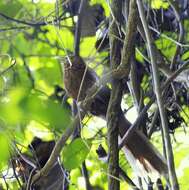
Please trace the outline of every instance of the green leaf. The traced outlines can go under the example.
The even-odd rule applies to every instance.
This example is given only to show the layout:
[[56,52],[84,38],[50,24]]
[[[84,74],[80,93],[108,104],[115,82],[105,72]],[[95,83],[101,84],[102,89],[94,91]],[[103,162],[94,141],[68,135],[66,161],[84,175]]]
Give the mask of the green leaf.
[[10,2],[4,1],[3,3],[3,0],[1,4],[0,2],[0,12],[4,14],[5,14],[10,17],[14,17],[19,11],[22,7],[22,4],[17,1],[8,1]]
[[138,52],[140,51],[136,51],[135,55],[137,60],[138,61],[142,63],[144,63],[144,57]]
[[51,128],[64,130],[65,128],[69,126],[71,117],[70,118],[70,113],[68,109],[64,108],[59,104],[50,99],[49,99],[45,96],[40,96],[36,92],[32,92],[28,89],[24,88],[16,88],[10,92],[9,96],[7,96],[7,100],[2,102],[0,105],[0,115],[1,117],[7,124],[14,125],[22,123],[26,121],[30,121],[34,120],[39,122],[45,124],[45,126],[49,126]]
[[[62,81],[61,73],[60,71],[60,67],[57,61],[58,60],[50,59],[45,61],[47,62],[40,62],[43,67],[36,69],[34,73],[35,73],[35,78],[37,82],[38,85],[40,83],[37,81],[43,81],[48,85],[52,87],[52,86],[56,84],[60,84]],[[42,63],[44,63],[44,65],[43,65]]]
[[31,41],[25,39],[24,35],[22,34],[18,34],[15,39],[14,42],[14,43],[16,47],[19,52],[25,54],[29,54],[31,52],[33,45]]
[[182,60],[186,61],[187,59],[188,61],[189,55],[189,51],[186,51],[182,56]]
[[4,132],[0,132],[0,168],[4,167],[3,166],[7,161],[9,157],[9,147],[10,149],[9,145],[9,141],[7,136]]
[[[18,85],[23,87],[21,88],[31,88],[33,84],[32,83],[33,81],[29,77],[26,69],[23,65],[23,61],[21,60],[19,60],[19,64],[18,64],[15,66],[17,74],[17,75],[14,79],[14,75],[12,73],[15,71],[10,72],[9,70],[9,78],[13,80],[16,80],[16,84],[18,84]],[[28,63],[27,61],[26,65]]]
[[25,95],[26,93],[26,89],[17,88],[13,90],[7,95],[7,96],[2,99],[1,98],[0,111],[0,116],[4,121],[6,124],[10,125],[14,125],[21,121],[22,121],[22,111],[18,106],[19,103]]
[[63,159],[64,167],[69,170],[71,170],[75,168],[79,167],[86,158],[88,154],[90,151],[91,143],[89,141],[85,141],[80,138],[78,138],[75,140],[66,147],[64,149],[62,155],[63,155]]
[[[156,39],[155,43],[157,46],[157,47],[162,53],[164,55],[168,58],[171,59],[174,54],[176,50],[176,44],[171,41],[171,40],[164,38],[162,36],[157,40]],[[172,33],[172,37],[174,34],[175,33]],[[169,34],[168,35],[169,37]]]
[[169,7],[169,3],[164,1],[165,0],[153,0],[151,3],[152,8],[156,9],[165,8],[165,9]]
[[94,45],[96,41],[96,37],[86,37],[86,39],[85,37],[80,45],[81,56],[84,57],[86,57],[94,53],[95,51]]
[[49,99],[46,99],[43,97],[38,96],[35,92],[34,94],[32,94],[23,98],[19,105],[23,112],[23,116],[24,115],[26,119],[33,120],[35,120],[46,124],[56,129],[62,129],[62,130],[69,126],[70,122],[70,114],[68,110],[63,108],[61,105]]
[[70,29],[64,28],[60,28],[62,29],[57,31],[57,30],[54,26],[50,26],[52,27],[49,27],[49,31],[46,36],[47,36],[50,42],[50,43],[54,44],[58,43],[57,44],[64,49],[65,47],[68,50],[73,51],[74,37],[74,33],[69,30]]

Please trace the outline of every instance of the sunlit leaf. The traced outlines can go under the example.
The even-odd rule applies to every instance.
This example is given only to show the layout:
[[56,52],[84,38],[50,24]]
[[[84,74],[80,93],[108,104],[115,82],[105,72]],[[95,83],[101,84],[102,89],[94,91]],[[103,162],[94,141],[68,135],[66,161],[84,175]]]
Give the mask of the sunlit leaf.
[[144,62],[144,58],[140,53],[139,51],[135,51],[137,52],[135,53],[137,61],[138,61],[143,63]]
[[87,156],[90,150],[91,144],[89,141],[85,141],[80,138],[79,138],[75,140],[66,147],[64,149],[62,155],[63,155],[63,159],[64,167],[69,170],[76,168],[80,166]]
[[169,7],[169,3],[164,1],[165,0],[152,0],[151,3],[152,8],[157,9],[164,8],[168,8]]
[[70,115],[68,110],[63,108],[60,104],[56,103],[51,100],[40,97],[36,94],[35,93],[25,97],[24,97],[20,103],[19,107],[22,109],[23,113],[27,119],[34,120],[45,123],[50,127],[58,129],[62,129],[62,130],[69,126],[70,122]]
[[68,29],[63,27],[59,30],[58,29],[56,26],[52,26],[48,28],[52,29],[47,33],[47,37],[49,37],[51,43],[52,40],[52,42],[56,47],[56,45],[60,47],[60,48],[64,50],[68,50],[73,51],[74,37],[74,33],[70,32],[72,31]]
[[182,60],[188,60],[189,58],[189,51],[186,51],[182,56]]
[[176,50],[176,44],[171,41],[168,39],[166,39],[162,37],[161,37],[155,42],[156,44],[158,49],[161,50],[162,54],[166,56],[166,57],[171,59],[172,57],[172,56]]
[[1,1],[0,6],[0,12],[4,14],[5,14],[10,17],[14,17],[19,11],[22,7],[22,4],[17,1],[7,1],[9,2],[5,1]]
[[96,37],[86,37],[88,38],[84,38],[80,46],[81,55],[84,56],[88,56],[92,54],[93,52],[94,54],[95,49],[94,45],[96,41]]
[[51,87],[56,84],[60,84],[62,81],[61,73],[60,71],[60,67],[57,62],[57,60],[53,59],[46,59],[46,62],[41,62],[41,65],[45,65],[44,66],[36,70],[35,71],[35,77],[36,81],[40,80],[44,81],[48,86],[49,84],[49,87]]
[[[70,110],[65,109],[61,103],[56,103],[57,94],[62,96],[62,90],[60,94],[55,85],[64,86],[62,79],[62,75],[60,66],[56,58],[60,56],[66,56],[70,51],[74,54],[75,33],[77,17],[65,12],[64,6],[72,1],[38,0],[27,1],[23,0],[2,0],[0,3],[0,37],[1,41],[0,50],[0,73],[11,65],[10,58],[14,58],[16,62],[15,66],[10,68],[4,74],[0,76],[0,167],[2,175],[7,172],[10,147],[11,144],[8,136],[14,136],[14,140],[21,151],[27,151],[27,147],[35,136],[48,140],[54,139],[58,133],[64,133],[64,131],[71,123]],[[107,134],[106,121],[102,122],[101,119],[87,115],[82,122],[86,125],[81,129],[82,138],[96,140],[92,147],[90,142],[78,138],[71,143],[69,141],[65,143],[69,144],[62,150],[63,166],[70,171],[69,186],[69,190],[81,190],[85,189],[84,177],[82,176],[81,165],[84,159],[90,176],[90,181],[94,190],[107,189],[108,184],[107,175],[107,163],[103,163],[97,159],[96,150],[100,143],[107,150]],[[158,34],[152,30],[151,31],[155,41],[153,42],[162,53],[164,62],[168,67],[174,58],[176,47],[180,47],[180,51],[175,60],[174,71],[185,61],[189,59],[188,45],[189,41],[189,34],[188,30],[189,26],[188,11],[185,7],[186,0],[180,1],[175,1],[179,8],[180,21],[177,20],[178,15],[175,16],[173,8],[167,0],[144,0],[143,3],[148,24],[161,33]],[[171,137],[173,147],[175,166],[180,187],[183,190],[188,190],[189,186],[187,180],[189,173],[188,164],[189,160],[188,151],[189,146],[188,139],[188,128],[183,126],[188,125],[189,119],[188,92],[185,83],[174,82],[175,93],[171,94],[172,89],[164,99],[167,109],[174,109],[176,104],[171,105],[175,99],[170,97],[176,93],[179,97],[176,105],[179,110],[178,118],[180,116],[184,119],[178,122],[180,126]],[[79,55],[82,56],[86,63],[97,72],[99,78],[107,72],[111,70],[109,62],[110,50],[99,52],[95,49],[96,38],[104,37],[103,35],[108,28],[109,18],[111,11],[111,2],[103,0],[89,0],[90,6],[97,4],[102,5],[105,11],[106,19],[97,27],[96,36],[81,38]],[[140,86],[144,92],[142,98],[145,105],[149,102],[154,89],[151,71],[151,64],[145,61],[143,55],[150,60],[150,56],[148,50],[146,42],[137,38],[141,43],[135,43],[135,47],[139,49],[143,54],[142,56],[136,49],[135,58],[142,63],[145,70]],[[133,106],[133,100],[132,93],[123,92],[125,93],[122,100],[122,107],[125,112],[125,116],[133,123],[137,116],[136,110]],[[16,190],[21,188],[10,171],[11,178],[6,174],[6,184],[3,178],[0,178],[0,189],[3,182],[3,189],[12,189]],[[135,182],[133,172],[126,160],[124,154],[120,150],[119,160],[119,164]],[[162,136],[160,131],[155,131],[151,139],[156,148],[163,153]],[[158,107],[155,102],[148,111],[147,127],[152,124],[154,110]],[[184,34],[181,46],[178,46],[180,27],[179,23],[182,23]],[[167,32],[164,31],[159,21],[170,25],[169,29],[171,30],[173,25],[174,30]],[[167,79],[160,70],[160,85]],[[125,189],[129,189],[128,185],[121,181],[120,186],[120,190]],[[98,15],[101,11],[95,12],[95,16],[99,16],[96,21],[100,19],[102,15]],[[127,24],[124,20],[121,24],[123,29]],[[70,97],[67,101],[71,106],[73,101]],[[34,24],[33,26],[27,24],[21,23],[22,21]],[[9,19],[3,18],[2,14],[8,15]],[[125,10],[122,10],[124,18],[126,17]],[[56,18],[61,22],[55,22]],[[48,97],[54,97],[53,101]],[[156,123],[158,130],[160,126]],[[5,128],[6,133],[2,132]],[[175,119],[171,118],[170,122]],[[160,12],[161,18],[158,16]],[[170,22],[166,22],[168,18]]]
[[63,108],[60,104],[54,102],[46,97],[40,96],[36,93],[32,93],[29,89],[26,89],[18,88],[12,91],[11,91],[6,101],[2,102],[0,112],[1,117],[2,117],[5,122],[5,123],[14,124],[22,123],[24,121],[28,121],[35,120],[39,122],[43,123],[47,125],[51,128],[54,128],[63,130],[70,125],[70,114],[68,110]]
[[7,124],[12,125],[16,124],[20,121],[22,120],[22,111],[18,106],[19,103],[25,95],[26,91],[26,89],[24,90],[19,88],[11,91],[7,97],[1,100],[0,109],[0,115],[1,117]]
[[23,34],[18,34],[20,35],[17,35],[14,41],[14,43],[18,51],[22,53],[29,54],[30,54],[33,44],[31,43],[32,42],[25,39]]
[[9,142],[8,138],[6,134],[2,132],[0,132],[0,169],[3,165],[4,164],[8,161],[6,160],[8,160],[10,151],[9,152],[10,145],[9,147]]

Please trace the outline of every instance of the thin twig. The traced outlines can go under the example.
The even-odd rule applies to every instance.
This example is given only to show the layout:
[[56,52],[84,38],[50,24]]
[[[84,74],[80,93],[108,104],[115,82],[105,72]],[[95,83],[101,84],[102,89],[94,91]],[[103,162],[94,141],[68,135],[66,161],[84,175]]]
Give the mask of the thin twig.
[[4,70],[0,72],[0,76],[4,75],[6,73],[13,67],[16,65],[16,60],[14,59],[12,59],[11,62],[12,63],[9,67]]
[[6,186],[6,190],[9,190],[9,185],[6,180],[5,176],[3,174],[3,177],[2,177]]
[[159,110],[157,107],[156,110],[155,110],[153,118],[150,126],[148,132],[148,138],[150,139],[153,132],[154,132],[155,124],[157,120],[159,114]]
[[155,100],[155,96],[152,96],[149,103],[143,108],[136,120],[130,127],[122,138],[120,143],[119,145],[119,149],[121,149],[127,142],[132,135],[136,129],[138,125],[143,119],[145,116],[147,111],[151,106]]
[[29,80],[30,78],[32,88],[34,89],[35,87],[35,80],[28,65],[27,64],[24,56],[22,56],[25,69],[26,69],[26,73],[27,73]]
[[[34,176],[32,180],[33,182],[41,176],[43,176],[48,173],[49,169],[57,158],[62,148],[65,144],[67,140],[70,136],[74,130],[77,126],[80,121],[80,120],[79,116],[76,116],[73,122],[70,126],[64,133],[57,142],[48,161],[44,167],[36,174]],[[113,78],[111,77],[119,79],[125,76],[123,70],[118,68],[119,69],[115,69],[105,75],[97,82],[92,86],[84,101],[83,100],[80,106],[83,111],[89,109],[92,102],[95,96],[99,91],[101,87],[102,86],[103,86]],[[170,77],[171,79],[172,80],[167,79],[169,80],[164,84],[162,89],[166,88],[170,83],[175,78],[177,77],[176,72],[174,75]],[[153,101],[151,102],[154,102],[155,98],[152,97]],[[134,128],[134,125],[132,125],[131,128]],[[84,114],[84,112],[82,112],[82,117]],[[146,105],[149,107],[151,106]],[[146,109],[146,106],[145,108],[142,109]],[[178,71],[177,74],[179,74]],[[143,112],[142,110],[141,114]]]
[[[52,23],[52,21],[46,21],[34,23],[26,21],[13,18],[6,15],[2,13],[0,13],[0,16],[8,20],[8,21],[15,22],[17,23],[26,25],[34,27],[44,26]],[[57,21],[66,19],[68,17],[61,17],[65,14],[64,13],[58,18],[56,18],[55,17],[54,22],[58,22]]]
[[[119,166],[119,176],[124,179],[126,183],[127,182],[130,187],[134,190],[139,190],[137,186],[135,184],[123,169]],[[99,147],[97,151],[96,151],[98,155],[99,159],[105,163],[109,162],[108,161],[108,157],[107,159],[108,156],[105,149],[104,149],[102,145],[99,145]],[[103,158],[105,159],[102,159]]]
[[148,48],[148,52],[151,59],[152,70],[154,82],[154,89],[156,96],[158,106],[160,114],[163,131],[163,137],[165,141],[165,144],[167,161],[169,176],[169,178],[171,182],[171,186],[172,190],[177,190],[180,188],[179,187],[175,170],[174,159],[174,157],[171,143],[169,134],[168,123],[165,112],[164,104],[162,98],[162,94],[160,89],[159,72],[158,74],[157,62],[155,52],[153,48],[151,37],[151,34],[148,27],[145,16],[143,5],[141,1],[139,0],[137,0],[137,2],[139,13],[143,27],[145,32]]
[[74,50],[74,55],[77,56],[79,55],[80,51],[80,43],[81,33],[81,29],[83,17],[84,9],[86,6],[85,6],[87,2],[85,1],[87,0],[81,0],[79,9],[78,20],[76,25],[75,34]]
[[[180,15],[178,8],[179,9],[177,5],[172,0],[168,0],[168,1],[170,4],[175,14],[175,16],[179,25],[179,29],[178,42],[181,43],[183,42],[184,36],[184,29],[183,25]],[[177,60],[178,55],[179,56],[181,51],[181,47],[178,45],[177,45],[175,54],[174,55],[170,66],[171,70],[175,64]]]
[[17,181],[20,188],[22,187],[20,186],[22,186],[19,178],[16,172],[16,169],[12,159],[11,158],[11,163],[13,171],[14,177],[15,175],[16,181]]
[[92,190],[92,187],[89,180],[89,175],[85,162],[85,160],[82,164],[82,173],[85,180],[86,190]]
[[27,182],[26,190],[30,190],[32,185],[31,180],[32,180],[32,176],[33,176],[36,170],[36,168],[33,168],[31,172],[30,173],[29,178]]
[[119,167],[119,175],[130,185],[133,190],[140,190],[138,188],[128,175],[127,175],[121,167]]
[[155,32],[159,35],[165,38],[166,39],[170,40],[172,42],[178,46],[183,47],[189,47],[189,44],[184,44],[178,41],[177,41],[170,37],[165,34],[164,34],[160,32],[156,29],[150,26],[149,27],[150,29]]
[[[86,166],[85,161],[82,164],[81,169],[82,167],[82,173],[85,180],[85,182],[86,190],[92,190],[92,187],[90,183],[88,171]],[[73,133],[73,140],[79,137],[81,137],[81,129],[82,125],[81,120],[80,118],[80,122],[76,128]],[[75,116],[76,116],[78,113],[80,117],[80,113],[79,106],[78,106],[76,101],[74,100],[73,99],[72,108],[72,115]]]
[[[49,158],[44,167],[33,176],[32,179],[31,183],[33,184],[34,182],[42,176],[44,176],[48,174],[48,172],[51,168],[57,159],[63,147],[68,139],[76,128],[78,124],[80,121],[80,117],[77,115],[74,120],[72,124],[71,124],[60,138],[55,145],[55,146]],[[83,118],[85,114],[84,112],[83,112],[82,113]]]
[[[123,147],[124,144],[127,140],[132,134],[140,122],[143,118],[146,113],[146,112],[151,106],[154,102],[155,100],[155,96],[153,95],[150,99],[150,101],[143,109],[140,113],[140,114],[136,120],[131,126],[125,135],[123,136],[119,146],[119,149]],[[164,84],[161,89],[162,92],[164,92],[175,79],[180,73],[186,69],[187,69],[188,64],[189,66],[189,61],[186,62],[177,70],[170,76],[169,77]],[[106,80],[106,76],[104,80],[105,82]],[[117,77],[117,74],[116,75]]]
[[14,30],[13,32],[16,30],[23,30],[30,29],[30,27],[24,26],[23,27],[13,26],[14,27],[2,28],[1,27],[0,32],[5,32],[9,31]]

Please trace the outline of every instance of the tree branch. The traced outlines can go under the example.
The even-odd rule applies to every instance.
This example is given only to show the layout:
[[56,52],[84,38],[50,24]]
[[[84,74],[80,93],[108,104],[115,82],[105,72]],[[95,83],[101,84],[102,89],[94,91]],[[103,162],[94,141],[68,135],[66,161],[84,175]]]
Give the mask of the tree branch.
[[[67,129],[57,142],[47,162],[44,167],[33,176],[31,184],[32,184],[42,176],[46,176],[51,168],[53,166],[57,159],[62,149],[66,142],[78,125],[79,121],[80,123],[80,119],[79,115],[77,115],[72,123]],[[86,112],[81,112],[83,118]]]
[[[116,38],[121,38],[120,35],[119,25],[121,22],[121,16],[122,5],[120,1],[113,0],[111,6],[113,20],[111,24],[110,33],[110,55],[111,65],[113,69],[118,67],[121,61],[120,69],[124,70],[124,76],[127,80],[130,70],[130,62],[131,56],[134,51],[134,40],[136,29],[137,13],[136,4],[136,0],[131,0],[129,5],[129,13],[125,38],[121,57],[121,42]],[[119,172],[118,169],[118,130],[117,126],[118,121],[119,109],[121,103],[122,95],[122,84],[120,80],[113,78],[111,95],[109,103],[107,115],[108,123],[108,134],[109,154],[109,168],[108,172],[113,176],[117,177]],[[117,180],[113,178],[109,177],[109,189],[119,189],[119,184]]]
[[[40,176],[43,176],[47,174],[49,170],[52,166],[61,151],[62,148],[65,144],[67,140],[76,128],[80,120],[79,116],[77,115],[74,120],[72,124],[67,129],[57,142],[55,147],[48,161],[44,167],[33,176],[32,183],[37,180]],[[125,75],[124,74],[123,70],[118,68],[119,69],[115,69],[105,75],[96,83],[92,86],[87,95],[87,96],[80,106],[82,108],[83,112],[82,111],[82,116],[85,114],[86,110],[89,110],[91,104],[95,96],[99,91],[101,87],[102,86],[103,86],[113,78],[111,77],[119,79],[123,77]],[[163,85],[162,90],[168,87],[169,85],[177,76],[185,67],[186,69],[186,65],[182,67],[184,68],[179,68],[181,69],[177,71],[166,81],[167,82]],[[122,139],[122,141],[126,140],[125,135],[126,137],[133,131],[131,130],[135,130],[135,124],[138,123],[139,119],[138,117],[137,119],[138,121],[130,127],[130,128],[127,132]],[[155,96],[154,95],[151,99],[154,101],[148,103],[148,104],[152,104],[155,100]],[[146,106],[142,110],[147,109]],[[143,111],[139,114],[141,114],[146,111]],[[121,147],[122,143],[121,142],[119,147]],[[150,105],[147,105],[147,107],[150,107]]]
[[[119,149],[121,149],[126,142],[127,142],[129,138],[133,133],[136,129],[138,125],[141,121],[145,115],[147,111],[151,106],[154,103],[155,99],[155,95],[154,95],[150,98],[150,102],[143,108],[135,122],[133,123],[125,135],[123,136],[121,141],[119,145]],[[189,62],[186,62],[186,63],[171,75],[166,81],[163,85],[161,89],[161,90],[164,94],[165,91],[174,80],[180,73],[186,69],[189,64]]]
[[[179,27],[178,42],[179,43],[181,44],[183,42],[184,36],[184,29],[183,24],[181,20],[180,13],[179,15],[179,10],[176,4],[172,0],[168,0],[168,1],[170,4],[175,14],[175,16],[177,20]],[[175,64],[177,60],[177,58],[180,54],[181,48],[179,45],[177,45],[175,54],[174,55],[170,66],[171,70]]]
[[77,56],[79,55],[80,49],[80,45],[81,31],[81,27],[83,18],[84,8],[87,6],[85,6],[87,2],[85,1],[87,0],[81,0],[79,9],[78,18],[78,19],[75,30],[75,35],[74,50],[74,55]]
[[[119,180],[117,180],[119,177],[119,160],[118,139],[119,130],[118,127],[118,120],[119,108],[121,103],[122,97],[122,85],[120,80],[113,79],[112,82],[112,88],[107,113],[108,138],[108,148],[109,152],[108,153],[109,157],[108,164],[108,189],[110,190],[114,189],[115,190],[119,190],[120,188],[120,184]],[[122,4],[122,0],[116,1],[118,0],[112,0],[111,3],[111,12],[109,33],[110,43],[110,60],[111,68],[117,68],[118,65],[120,65],[121,59],[121,41],[114,37],[120,37],[120,32],[121,24],[120,26],[121,20]]]
[[55,18],[52,22],[52,20],[50,21],[46,21],[34,23],[26,21],[13,18],[6,15],[2,13],[0,13],[0,16],[4,18],[9,21],[19,23],[17,24],[22,24],[34,27],[44,26],[50,24],[55,23],[60,20],[64,20],[66,18],[68,17],[62,17],[64,13],[62,15],[61,14],[59,18]]
[[156,56],[155,52],[153,48],[151,36],[146,20],[145,16],[142,2],[139,0],[137,0],[137,4],[142,24],[145,32],[148,48],[148,52],[151,60],[152,70],[154,85],[154,89],[156,96],[158,106],[160,114],[163,131],[163,136],[165,143],[166,152],[167,162],[168,166],[169,178],[171,182],[171,189],[173,190],[177,190],[180,188],[179,187],[176,175],[174,163],[174,159],[172,147],[170,139],[168,127],[168,123],[165,112],[164,105],[162,98],[162,95],[160,87],[159,75],[158,70]]

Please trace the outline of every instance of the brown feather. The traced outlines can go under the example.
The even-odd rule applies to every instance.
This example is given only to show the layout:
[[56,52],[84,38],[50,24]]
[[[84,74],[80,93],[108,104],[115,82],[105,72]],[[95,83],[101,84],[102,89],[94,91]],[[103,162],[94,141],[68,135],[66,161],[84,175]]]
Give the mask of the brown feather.
[[[95,72],[91,69],[86,66],[84,60],[79,56],[70,56],[64,64],[64,84],[67,92],[70,96],[76,100],[78,99],[79,101],[83,100],[86,96],[88,91],[97,80],[97,76]],[[153,168],[161,174],[167,174],[167,166],[165,161],[161,155],[144,135],[140,131],[135,131],[129,139],[125,146],[133,156],[137,160],[142,164],[144,169],[148,172]],[[106,119],[106,111],[107,111],[110,94],[110,90],[106,87],[103,87],[96,96],[93,103],[92,103],[90,112],[95,115],[100,116]],[[118,126],[119,124],[119,132],[122,137],[131,125],[129,121],[125,118],[123,111],[119,107],[120,111],[119,120]],[[82,85],[81,90],[80,89],[81,81],[84,80]],[[78,98],[79,91],[81,92]]]
[[[86,97],[87,93],[86,89],[88,89],[96,82],[97,76],[95,72],[91,69],[87,67],[86,66],[82,58],[78,56],[70,56],[64,64],[64,82],[65,88],[69,96],[70,96],[76,100],[78,99],[80,101],[84,99]],[[82,85],[81,87],[81,83],[83,81]],[[78,96],[79,93],[79,98]]]

